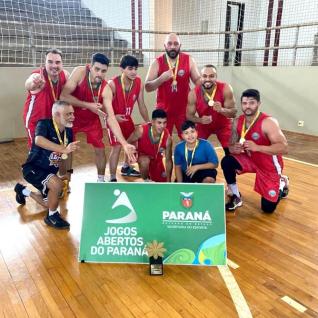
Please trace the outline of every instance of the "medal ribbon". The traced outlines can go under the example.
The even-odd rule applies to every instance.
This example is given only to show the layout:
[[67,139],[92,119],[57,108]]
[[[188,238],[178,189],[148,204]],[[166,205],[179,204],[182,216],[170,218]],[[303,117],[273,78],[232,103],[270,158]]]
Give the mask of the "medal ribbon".
[[179,63],[179,54],[178,54],[176,62],[174,69],[174,71],[173,70],[172,64],[171,63],[167,54],[166,53],[166,57],[167,63],[168,65],[170,70],[172,70],[173,72],[173,81],[176,81],[178,69]]
[[246,130],[246,126],[245,117],[243,121],[241,133],[240,140],[244,140],[245,142],[245,137],[249,130],[250,130],[257,120],[260,114],[260,112],[258,111],[252,122]]
[[208,103],[211,99],[213,102],[213,99],[216,93],[217,88],[217,84],[215,82],[215,86],[210,96],[207,91],[204,89],[204,93],[208,100]]
[[55,95],[55,92],[54,87],[51,79],[48,74],[48,78],[52,94],[54,101],[57,101],[57,97],[56,96],[58,93],[58,89],[59,87],[58,88],[59,80],[57,83],[57,90]]
[[193,159],[195,154],[196,149],[199,143],[199,140],[196,140],[196,143],[194,148],[192,152],[190,163],[188,161],[188,148],[186,144],[185,145],[185,156],[187,167],[187,168],[192,166]]
[[134,81],[131,81],[131,83],[127,92],[127,96],[126,97],[126,92],[124,82],[124,74],[122,74],[121,77],[120,81],[121,81],[122,90],[125,102],[125,106],[127,107],[129,97]]
[[[163,140],[164,135],[164,131],[163,131],[160,136],[160,138],[157,151],[156,156],[157,157],[160,150],[161,145]],[[153,132],[153,127],[151,126],[150,130],[151,136],[153,141],[155,141],[154,135]]]
[[[95,97],[94,92],[91,81],[90,80],[90,71],[88,71],[88,79],[89,85],[93,99],[94,102],[97,103],[99,102],[100,95],[102,83],[99,84],[99,87],[97,96],[96,96]],[[97,97],[97,99],[95,98]]]
[[57,124],[53,118],[53,122],[54,128],[56,133],[60,144],[65,146],[66,148],[68,141],[68,140],[66,136],[66,130],[64,130],[64,143],[62,140],[60,132],[58,128]]

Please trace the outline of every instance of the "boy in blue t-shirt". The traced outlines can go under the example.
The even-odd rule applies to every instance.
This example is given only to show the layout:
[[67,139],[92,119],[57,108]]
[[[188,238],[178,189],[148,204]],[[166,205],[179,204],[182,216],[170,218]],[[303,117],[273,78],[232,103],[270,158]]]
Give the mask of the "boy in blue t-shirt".
[[192,121],[185,121],[181,127],[183,140],[176,146],[174,154],[175,170],[177,182],[194,183],[215,183],[217,173],[216,169],[218,165],[218,159],[215,151],[212,145],[209,141],[202,139],[198,139],[198,134],[195,125]]

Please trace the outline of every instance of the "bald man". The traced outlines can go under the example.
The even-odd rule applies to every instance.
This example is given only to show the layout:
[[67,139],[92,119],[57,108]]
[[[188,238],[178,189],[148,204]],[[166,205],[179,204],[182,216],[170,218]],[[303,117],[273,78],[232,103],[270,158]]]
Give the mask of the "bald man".
[[231,134],[231,118],[235,118],[237,112],[232,87],[228,84],[217,80],[217,71],[215,65],[209,64],[203,67],[201,71],[201,84],[196,86],[193,90],[191,90],[188,96],[187,114],[187,119],[196,123],[199,138],[208,139],[211,134],[215,134],[223,147],[225,154],[229,154],[229,141]]
[[167,114],[167,128],[171,134],[174,126],[176,127],[180,140],[182,135],[181,126],[186,118],[187,97],[190,89],[190,80],[195,84],[200,84],[200,75],[195,62],[192,57],[187,54],[180,52],[181,44],[179,36],[173,32],[167,35],[164,44],[165,52],[155,59],[149,68],[145,83],[145,88],[148,93],[157,89],[157,97],[156,108],[165,110]]

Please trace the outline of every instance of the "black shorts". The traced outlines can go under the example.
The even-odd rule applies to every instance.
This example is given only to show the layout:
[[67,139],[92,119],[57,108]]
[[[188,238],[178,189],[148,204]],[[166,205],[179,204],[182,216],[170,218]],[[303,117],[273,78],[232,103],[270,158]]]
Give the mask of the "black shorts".
[[38,167],[36,167],[31,165],[27,165],[22,167],[23,176],[26,181],[31,184],[40,191],[43,197],[43,200],[46,201],[47,199],[48,191],[47,184],[50,178],[56,175],[50,171],[44,170]]
[[216,180],[217,172],[217,170],[215,169],[204,169],[202,170],[198,170],[191,178],[184,173],[183,174],[183,182],[186,183],[202,183],[203,180],[207,177],[211,177]]

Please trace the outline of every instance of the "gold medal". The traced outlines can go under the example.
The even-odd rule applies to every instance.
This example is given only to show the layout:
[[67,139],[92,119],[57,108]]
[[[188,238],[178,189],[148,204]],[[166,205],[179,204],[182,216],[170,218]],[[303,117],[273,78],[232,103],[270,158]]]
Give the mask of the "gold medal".
[[[160,135],[160,137],[157,150],[156,157],[157,159],[157,157],[160,152],[161,147],[164,136],[164,130]],[[150,134],[151,132],[151,137],[153,144],[156,144],[155,139],[155,137],[153,132],[153,128],[151,125]]]
[[175,80],[174,79],[171,85],[171,88],[172,92],[177,92],[177,81]]
[[172,71],[173,75],[172,79],[173,79],[171,86],[172,93],[173,92],[177,92],[177,78],[179,63],[179,54],[177,57],[175,66],[173,67],[167,54],[166,55],[166,59],[169,69]]
[[122,88],[122,91],[126,106],[125,105],[126,112],[131,110],[131,107],[128,107],[129,100],[130,94],[134,83],[133,79],[131,82],[128,78],[128,81],[130,81],[130,85],[129,86],[128,91],[126,90],[124,80],[124,74],[122,74],[120,80]]
[[52,96],[55,102],[56,102],[59,96],[58,97],[59,87],[59,81],[57,81],[56,94],[55,93],[54,86],[51,79],[49,75],[48,74],[48,78],[51,90]]
[[262,114],[258,111],[256,115],[251,123],[248,128],[246,127],[245,118],[244,116],[244,118],[242,126],[241,135],[239,141],[239,142],[242,146],[246,140],[245,137],[246,135],[253,126],[259,117],[260,114]]
[[[66,134],[67,136],[66,130],[64,130],[64,141],[62,140],[60,132],[58,128],[57,124],[54,119],[52,119],[54,128],[60,144],[64,146],[66,149],[68,142],[68,140]],[[61,153],[61,159],[66,160],[68,157],[68,155],[63,153],[62,155]]]
[[217,88],[217,84],[215,83],[212,93],[210,94],[203,88],[204,95],[207,97],[205,99],[208,104],[208,106],[213,107],[214,105],[214,100],[213,100],[216,93]]
[[188,152],[188,148],[186,143],[185,145],[185,156],[187,167],[187,168],[192,167],[193,157],[194,159],[195,152],[199,144],[199,140],[197,138],[194,149],[193,148],[190,161],[189,163]]
[[[99,103],[100,96],[101,92],[102,82],[99,83],[95,85],[96,87],[94,90],[90,79],[90,69],[87,74],[87,78],[89,85],[92,97],[93,102],[95,103]],[[94,93],[94,92],[98,87],[98,92],[96,96]]]

